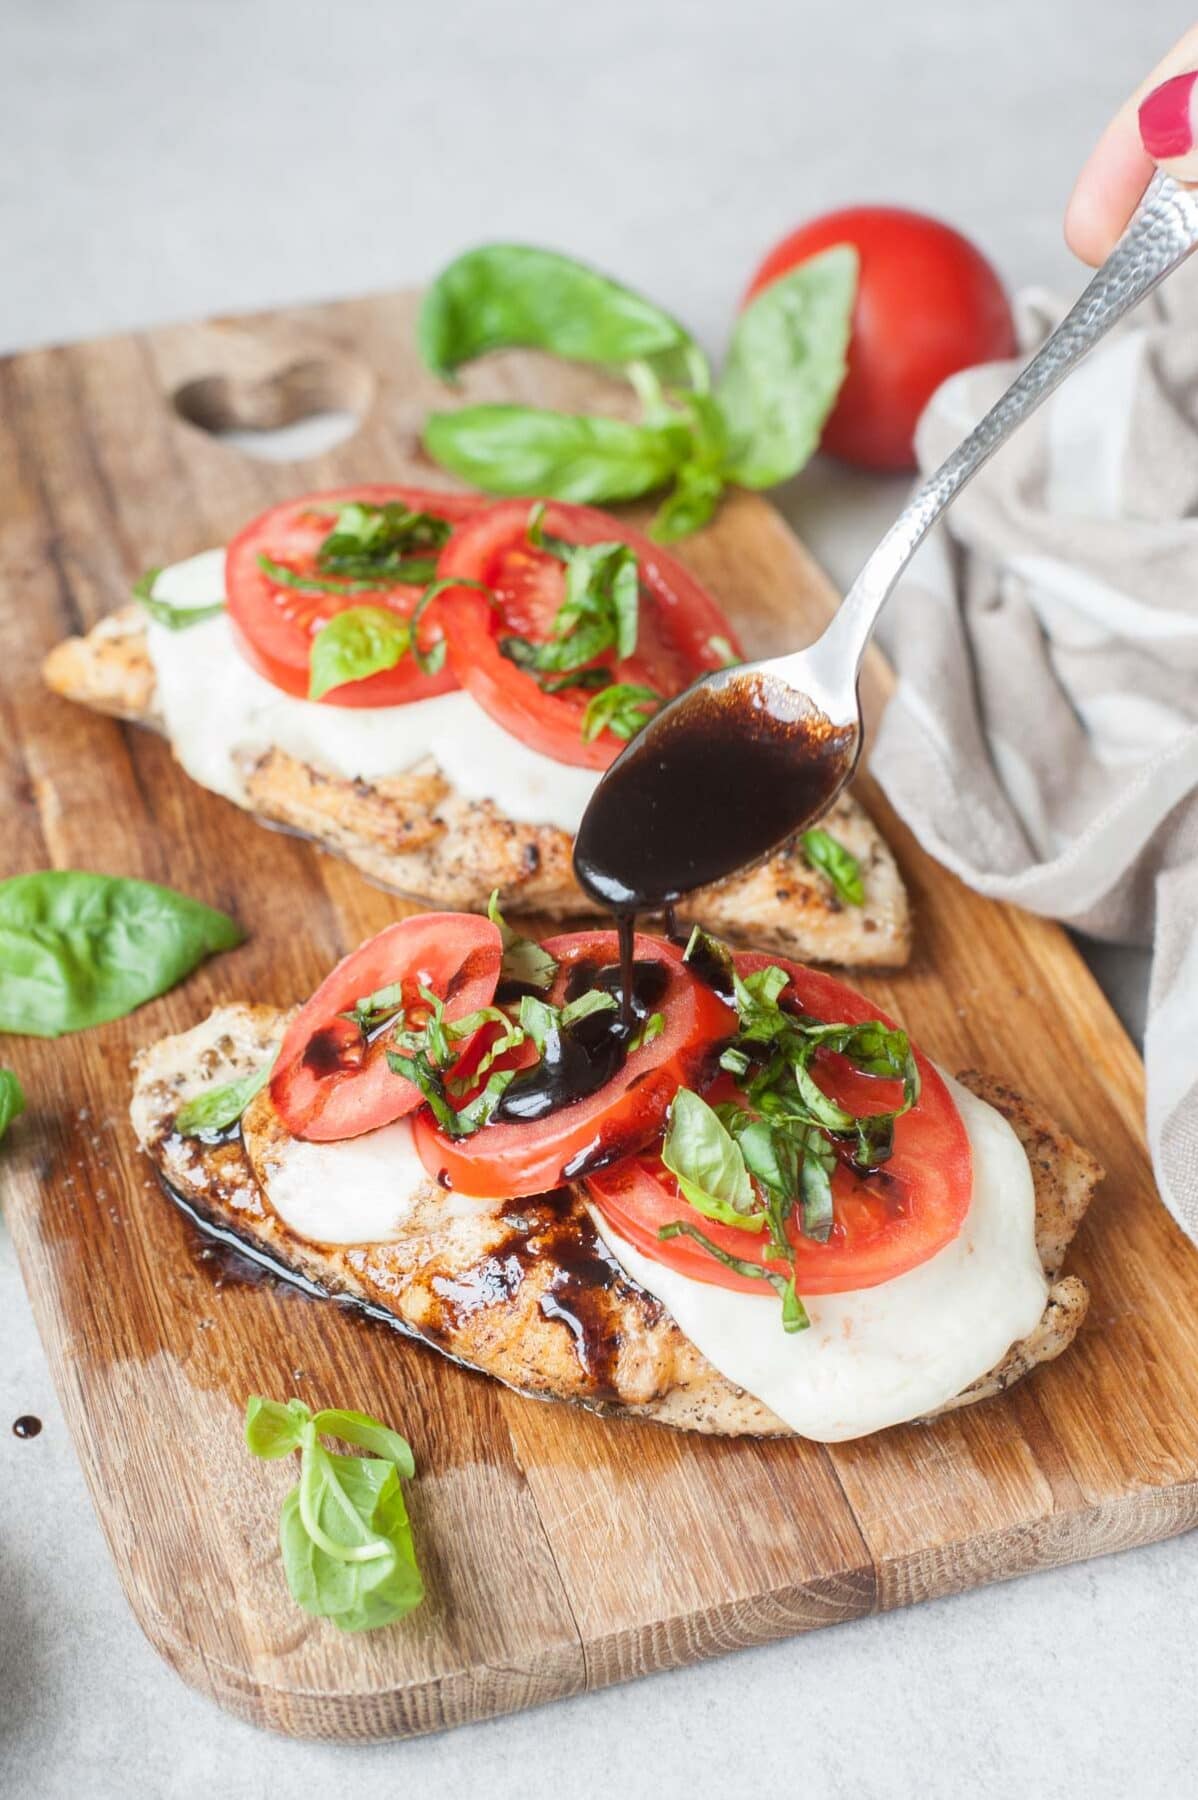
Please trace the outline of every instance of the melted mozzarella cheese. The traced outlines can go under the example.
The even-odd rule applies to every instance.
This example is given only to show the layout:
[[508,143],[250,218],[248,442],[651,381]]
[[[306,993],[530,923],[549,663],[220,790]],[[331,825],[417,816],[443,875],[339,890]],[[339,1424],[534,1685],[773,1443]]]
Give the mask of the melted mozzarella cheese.
[[1035,1247],[1033,1183],[1027,1157],[1014,1132],[998,1112],[945,1075],[970,1137],[974,1157],[971,1205],[958,1237],[920,1267],[872,1289],[804,1299],[812,1328],[791,1336],[782,1331],[777,1300],[767,1288],[761,1298],[694,1280],[640,1254],[591,1209],[596,1227],[626,1272],[663,1302],[687,1337],[722,1374],[765,1404],[799,1434],[825,1443],[851,1439],[923,1415],[955,1396],[998,1363],[1012,1344],[1032,1330],[1043,1312],[1048,1288]]
[[[255,671],[236,648],[227,616],[221,615],[175,632],[151,619],[147,628],[148,649],[155,670],[158,709],[177,758],[196,782],[243,806],[248,802],[236,755],[274,748],[345,779],[375,780],[402,772],[431,757],[457,792],[472,801],[490,800],[508,817],[524,823],[554,825],[573,834],[599,777],[597,771],[557,762],[528,747],[497,724],[467,692],[459,691],[394,707],[350,708],[308,701],[283,693]],[[224,551],[214,549],[163,570],[155,582],[154,596],[181,607],[199,607],[224,598]]]
[[419,1198],[428,1192],[430,1179],[416,1152],[410,1120],[402,1119],[356,1138],[324,1143],[288,1138],[272,1146],[262,1172],[265,1197],[279,1220],[298,1237],[325,1244],[386,1243],[400,1238]]

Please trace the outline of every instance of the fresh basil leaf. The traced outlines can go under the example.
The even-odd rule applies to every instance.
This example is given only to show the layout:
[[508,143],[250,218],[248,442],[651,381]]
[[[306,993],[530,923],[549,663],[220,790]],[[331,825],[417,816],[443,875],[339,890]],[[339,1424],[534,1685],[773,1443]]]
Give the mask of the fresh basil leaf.
[[412,1450],[404,1438],[367,1414],[343,1409],[323,1409],[314,1416],[313,1423],[316,1433],[331,1436],[366,1452],[369,1456],[382,1458],[391,1462],[403,1478],[410,1479],[415,1475],[415,1465]]
[[714,515],[725,486],[724,479],[718,471],[693,463],[684,463],[677,471],[674,487],[659,507],[649,526],[649,534],[656,542],[666,544],[680,540],[707,525]]
[[3,1138],[10,1124],[25,1111],[26,1103],[24,1093],[19,1079],[12,1070],[0,1066],[0,1140]]
[[163,571],[160,566],[149,570],[133,584],[132,593],[155,622],[173,631],[187,629],[225,611],[225,600],[196,607],[182,607],[155,595],[154,588]]
[[395,667],[412,646],[412,633],[409,621],[388,608],[360,606],[338,613],[313,636],[310,654],[309,699],[317,701],[333,689]]
[[767,487],[795,475],[812,454],[844,378],[858,263],[856,250],[844,244],[821,253],[770,284],[741,313],[715,394],[727,424],[731,450],[723,468],[726,477],[750,488]]
[[583,1020],[600,1012],[613,1012],[618,1010],[618,1002],[613,994],[599,989],[589,989],[565,1005],[560,1012],[560,1027],[566,1031]]
[[206,956],[238,945],[244,934],[231,918],[168,888],[142,881],[78,871],[48,870],[0,881],[0,1032],[54,1037],[121,1017],[180,982]]
[[205,1090],[184,1104],[175,1117],[174,1129],[183,1136],[198,1136],[205,1133],[225,1130],[241,1118],[250,1102],[265,1085],[273,1069],[275,1058],[273,1057],[257,1070],[231,1083]]
[[804,855],[810,866],[827,877],[842,903],[859,907],[864,905],[865,897],[864,883],[859,862],[836,838],[822,828],[814,828],[803,833],[800,840]]
[[666,1133],[660,1154],[663,1164],[677,1177],[682,1194],[697,1211],[726,1225],[757,1232],[765,1226],[741,1151],[707,1102],[687,1088],[679,1088],[671,1105]]
[[425,423],[424,446],[435,461],[470,484],[491,493],[516,496],[539,493],[574,503],[601,503],[635,498],[664,484],[686,453],[686,427],[650,427],[607,417],[588,417],[507,404],[490,404],[431,414]]
[[592,697],[583,712],[582,733],[584,741],[591,742],[606,729],[619,739],[626,741],[632,738],[661,706],[663,697],[653,689],[646,686],[626,683],[612,683]]
[[449,380],[460,366],[493,350],[532,347],[572,360],[613,366],[641,360],[666,379],[704,378],[705,364],[691,337],[679,323],[640,296],[581,263],[552,251],[517,245],[495,243],[464,253],[442,271],[424,297],[417,328],[418,347],[426,368]]
[[245,1439],[247,1446],[255,1456],[267,1460],[280,1458],[301,1447],[304,1440],[304,1429],[311,1421],[309,1409],[296,1399],[285,1405],[255,1394],[246,1402]]
[[558,965],[555,959],[537,943],[520,935],[509,926],[500,911],[497,888],[491,893],[486,914],[500,931],[503,949],[503,957],[500,979],[545,990],[551,987],[558,971]]
[[[296,1399],[284,1406],[254,1395],[247,1404],[245,1437],[252,1454],[272,1460],[298,1449],[301,1455],[300,1480],[283,1501],[278,1532],[288,1587],[297,1604],[314,1616],[331,1618],[341,1630],[368,1630],[393,1622],[421,1602],[423,1590],[400,1480],[415,1472],[411,1451],[405,1440],[368,1415],[332,1408],[313,1416]],[[370,1452],[362,1458],[327,1451],[318,1439],[323,1432]]]

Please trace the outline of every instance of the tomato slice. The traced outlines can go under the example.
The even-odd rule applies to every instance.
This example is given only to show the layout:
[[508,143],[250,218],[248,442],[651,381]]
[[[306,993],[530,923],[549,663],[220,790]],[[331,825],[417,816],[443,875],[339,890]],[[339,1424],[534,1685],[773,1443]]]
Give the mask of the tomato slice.
[[[832,1177],[835,1222],[826,1245],[803,1237],[794,1219],[791,1224],[797,1291],[804,1296],[859,1290],[884,1283],[929,1259],[957,1235],[968,1211],[972,1190],[972,1153],[966,1128],[942,1078],[918,1050],[914,1050],[922,1085],[918,1104],[896,1121],[893,1154],[878,1177],[865,1177],[841,1162]],[[589,1196],[615,1231],[646,1256],[701,1282],[770,1297],[769,1284],[731,1271],[686,1235],[662,1241],[656,1236],[660,1226],[686,1218],[720,1248],[741,1259],[788,1274],[786,1264],[768,1259],[761,1236],[719,1224],[698,1214],[681,1198],[676,1181],[655,1152],[631,1158],[586,1180]],[[733,958],[742,976],[769,966],[782,967],[792,979],[782,999],[826,1022],[892,1021],[864,997],[826,975],[780,957],[745,952]],[[840,1056],[820,1052],[814,1065],[820,1082],[846,1109],[860,1115],[898,1107],[902,1083],[863,1075]],[[731,1081],[719,1097],[731,1098],[736,1091]]]
[[[428,583],[396,583],[344,593],[302,590],[272,579],[258,561],[263,555],[306,579],[335,579],[319,569],[316,555],[335,523],[337,506],[354,501],[374,505],[395,502],[458,525],[488,503],[476,496],[439,493],[386,484],[366,484],[306,495],[278,505],[253,520],[230,543],[225,561],[228,612],[237,645],[254,668],[280,689],[301,698],[308,695],[311,642],[317,631],[337,614],[355,606],[385,607],[407,618]],[[335,689],[318,704],[358,707],[390,706],[451,691],[459,685],[449,663],[436,675],[424,675],[408,655],[394,667]],[[439,630],[431,613],[422,624],[422,641],[435,642]]]
[[[449,590],[437,603],[451,665],[458,680],[500,725],[534,749],[561,762],[605,769],[624,745],[606,728],[589,743],[582,736],[583,714],[595,691],[573,686],[551,694],[500,650],[500,639],[513,635],[540,642],[549,638],[565,591],[565,565],[556,555],[529,545],[530,502],[501,503],[479,513],[456,532],[441,555],[438,576],[480,582],[492,591],[494,601],[472,589]],[[680,563],[626,523],[596,509],[554,502],[544,511],[543,531],[573,544],[625,543],[637,556],[641,587],[637,647],[632,657],[620,661],[611,650],[588,666],[608,669],[613,681],[647,687],[669,699],[704,672],[724,666],[728,651],[741,655],[733,629],[712,597]]]
[[[662,966],[661,991],[650,1003],[665,1019],[662,1033],[629,1055],[614,1077],[595,1093],[563,1105],[533,1123],[497,1119],[468,1138],[452,1139],[423,1111],[414,1120],[415,1145],[427,1171],[461,1192],[500,1199],[528,1196],[551,1190],[588,1167],[594,1168],[634,1153],[660,1133],[670,1101],[681,1084],[705,1084],[714,1067],[713,1048],[735,1031],[735,1015],[685,966],[681,950],[664,940],[637,935],[634,959]],[[570,988],[589,987],[600,972],[618,964],[618,942],[614,932],[592,931],[546,939],[543,947],[559,962],[559,973],[548,998],[562,1005]]]
[[339,962],[294,1019],[284,1038],[270,1084],[271,1099],[292,1135],[319,1142],[357,1136],[407,1115],[422,1102],[419,1088],[391,1070],[385,1058],[391,1031],[369,1034],[343,1015],[352,1011],[356,1002],[398,982],[402,988],[402,1004],[410,1017],[424,1005],[418,991],[423,986],[445,1001],[445,1020],[450,1023],[492,1003],[503,957],[499,929],[487,919],[468,914],[417,914],[388,927]]

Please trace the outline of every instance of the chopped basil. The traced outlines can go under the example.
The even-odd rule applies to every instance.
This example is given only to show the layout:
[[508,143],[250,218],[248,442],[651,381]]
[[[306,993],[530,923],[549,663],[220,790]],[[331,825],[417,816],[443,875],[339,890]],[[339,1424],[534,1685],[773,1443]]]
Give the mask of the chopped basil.
[[363,1035],[368,1035],[397,1016],[403,1010],[402,982],[397,981],[388,984],[371,994],[357,999],[352,1010],[340,1015],[358,1026]]
[[316,560],[321,571],[351,577],[375,577],[375,583],[426,583],[435,579],[437,555],[452,533],[452,525],[435,514],[413,510],[398,501],[378,505],[365,502],[347,502],[337,508],[335,526],[318,549]]
[[812,868],[825,875],[832,885],[839,899],[846,905],[863,906],[865,901],[865,887],[859,862],[838,840],[822,828],[814,828],[802,834],[800,841],[805,858]]
[[639,573],[635,553],[623,543],[576,545],[543,533],[543,506],[530,514],[529,543],[558,557],[566,567],[565,592],[549,637],[541,642],[510,635],[499,640],[500,651],[525,672],[556,674],[578,670],[613,649],[618,661],[632,656],[638,643]]
[[258,1069],[234,1082],[206,1090],[189,1101],[179,1110],[174,1123],[175,1130],[183,1136],[201,1136],[205,1133],[226,1130],[240,1119],[251,1101],[265,1085],[273,1069],[275,1058],[271,1058]]
[[[720,1067],[735,1077],[741,1096],[713,1107],[682,1089],[676,1098],[661,1153],[663,1163],[678,1177],[682,1194],[698,1211],[727,1225],[767,1232],[771,1259],[793,1263],[790,1223],[796,1217],[803,1236],[826,1243],[835,1220],[831,1180],[841,1147],[863,1171],[875,1169],[892,1154],[895,1122],[919,1100],[919,1073],[906,1033],[878,1021],[825,1023],[790,1010],[781,1003],[791,978],[772,964],[742,978],[736,972],[726,946],[695,929],[685,956],[734,1001],[738,1019],[737,1035],[721,1054]],[[843,1055],[861,1072],[903,1082],[902,1102],[893,1110],[859,1117],[845,1110],[819,1083],[814,1064],[820,1049]],[[796,1329],[802,1303],[780,1275],[774,1284],[783,1298],[788,1329]],[[680,1223],[678,1227],[711,1248],[701,1233]]]
[[704,1250],[724,1266],[744,1277],[768,1282],[783,1301],[782,1321],[785,1331],[792,1333],[809,1328],[810,1321],[795,1288],[794,1281],[751,1261],[733,1256],[715,1244],[707,1235],[687,1221],[675,1221],[660,1227],[657,1234],[660,1240],[667,1241],[680,1235],[686,1235],[701,1245]]
[[307,575],[275,560],[264,553],[259,553],[256,560],[260,569],[276,584],[298,592],[343,597],[378,591],[381,583],[377,580],[338,579]]
[[594,695],[588,704],[583,715],[582,734],[584,741],[591,742],[606,729],[619,739],[627,741],[637,733],[662,703],[662,696],[650,687],[627,683],[613,683]]
[[[388,1625],[416,1607],[425,1595],[400,1481],[414,1476],[414,1459],[406,1440],[370,1416],[338,1408],[312,1412],[295,1398],[285,1405],[253,1395],[246,1407],[245,1441],[252,1455],[272,1461],[300,1451],[300,1477],[283,1502],[278,1530],[285,1575],[293,1601],[311,1615],[329,1618],[343,1631],[368,1630]],[[324,1434],[367,1453],[356,1457],[329,1451],[319,1441]]]
[[644,1047],[663,1034],[665,1027],[664,1013],[656,1012],[647,1017],[633,1032],[628,1041],[627,1053],[630,1057],[634,1052]]
[[163,571],[159,566],[149,570],[133,584],[132,593],[155,622],[173,631],[183,630],[216,616],[225,610],[225,600],[195,607],[179,606],[155,595],[154,588]]
[[[399,1029],[385,1057],[391,1071],[416,1084],[438,1123],[452,1138],[470,1135],[487,1123],[516,1071],[508,1070],[490,1072],[483,1088],[464,1106],[455,1108],[449,1100],[475,1085],[479,1076],[487,1072],[499,1055],[524,1043],[524,1031],[497,1008],[488,1008],[447,1024],[444,1019],[444,1003],[435,993],[423,987],[418,991],[429,1012],[423,1026]],[[450,1078],[455,1057],[454,1042],[470,1038],[487,1022],[497,1023],[504,1029],[467,1082],[456,1083]]]
[[498,905],[498,890],[493,890],[488,904],[487,915],[500,931],[503,949],[503,957],[500,980],[545,990],[552,986],[558,970],[557,961],[536,942],[523,937],[507,925]]

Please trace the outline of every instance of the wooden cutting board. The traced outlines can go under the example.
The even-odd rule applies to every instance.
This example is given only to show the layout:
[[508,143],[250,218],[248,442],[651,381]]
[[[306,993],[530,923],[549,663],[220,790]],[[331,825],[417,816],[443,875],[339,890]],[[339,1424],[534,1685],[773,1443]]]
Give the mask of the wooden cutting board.
[[[287,1005],[307,992],[337,956],[406,909],[345,867],[190,785],[156,737],[88,714],[40,691],[37,667],[50,645],[122,603],[134,574],[221,541],[265,504],[303,490],[368,479],[438,479],[419,453],[418,422],[437,393],[412,356],[413,299],[399,295],[183,327],[23,355],[0,366],[0,698],[4,813],[0,867],[81,866],[168,882],[238,915],[250,940],[129,1020],[50,1044],[9,1038],[0,1049],[26,1082],[31,1107],[0,1154],[0,1181],[35,1315],[98,1513],[130,1603],[147,1636],[183,1677],[241,1715],[295,1735],[357,1739],[416,1733],[507,1711],[765,1640],[1176,1533],[1198,1520],[1198,1261],[1155,1197],[1142,1135],[1142,1070],[1130,1043],[1063,931],[975,896],[923,855],[865,779],[859,788],[896,847],[917,913],[916,952],[908,970],[861,983],[947,1065],[985,1068],[1037,1097],[1110,1171],[1069,1262],[1093,1287],[1091,1318],[1071,1353],[998,1401],[852,1444],[717,1442],[523,1399],[337,1307],[222,1279],[136,1153],[126,1115],[130,1052],[236,995]],[[419,1466],[410,1502],[430,1598],[404,1623],[357,1639],[306,1618],[288,1601],[274,1539],[287,1468],[253,1462],[241,1447],[242,1410],[251,1390],[378,1413],[411,1438]],[[683,553],[732,613],[752,654],[792,645],[814,631],[835,602],[827,583],[766,503],[740,496]],[[211,435],[211,426],[272,425],[329,405],[357,411],[361,428],[335,450],[300,463],[266,464]],[[467,395],[610,405],[594,377],[511,356],[472,375]],[[875,662],[867,686],[875,713],[888,679]]]

